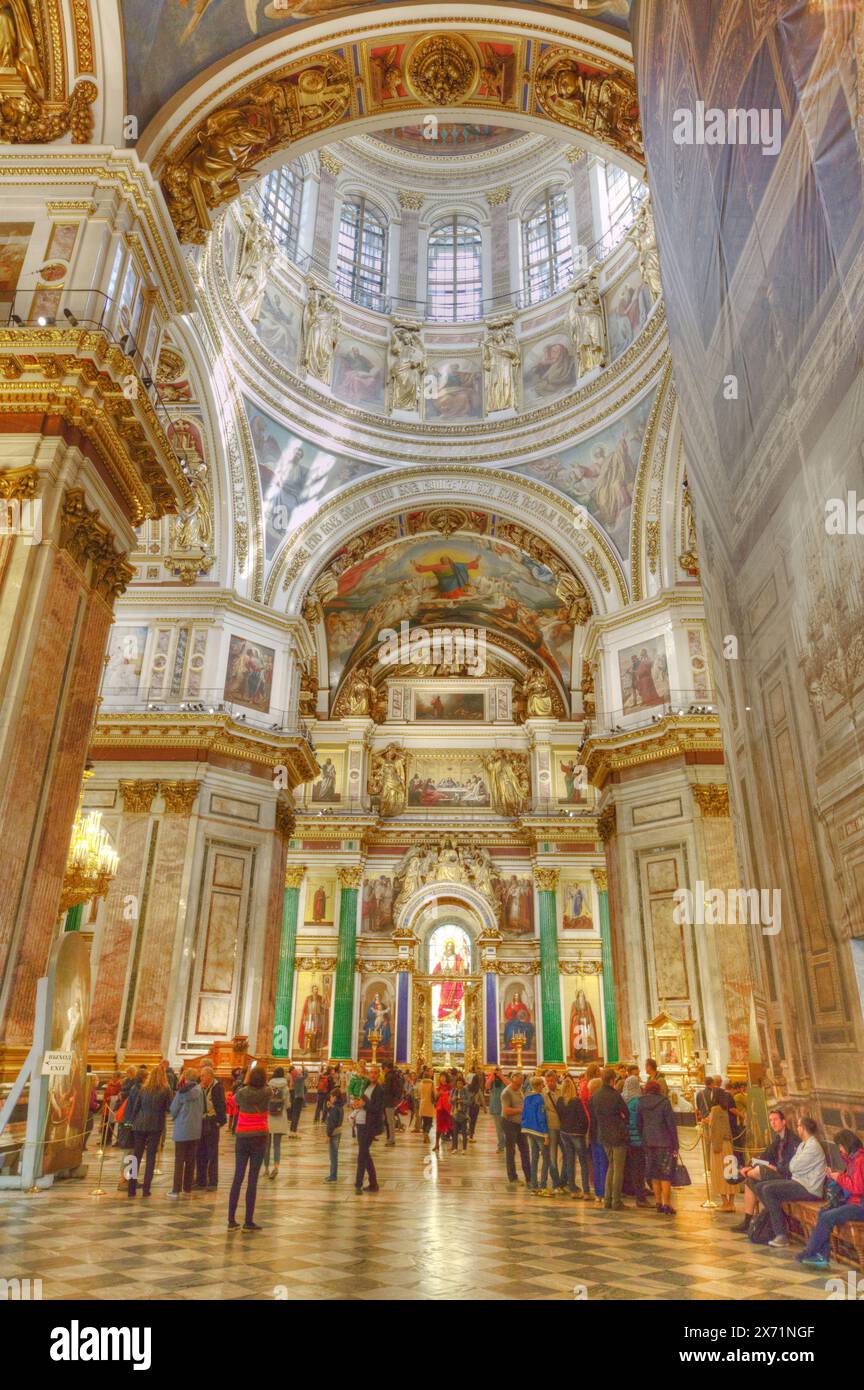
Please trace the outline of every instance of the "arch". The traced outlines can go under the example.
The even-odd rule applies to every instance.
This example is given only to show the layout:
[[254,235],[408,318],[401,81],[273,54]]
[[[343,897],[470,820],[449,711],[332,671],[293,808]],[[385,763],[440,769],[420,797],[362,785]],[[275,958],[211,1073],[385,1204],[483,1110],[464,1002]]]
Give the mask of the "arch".
[[[456,911],[468,912],[466,928],[472,936],[472,948],[477,950],[476,966],[479,971],[479,936],[488,934],[496,937],[499,933],[496,914],[493,905],[471,885],[431,880],[417,891],[402,905],[396,916],[395,933],[411,932],[424,946],[429,933],[433,928],[433,923],[424,924],[423,919],[426,914],[434,911],[440,913],[444,904],[441,900],[450,900],[455,906]],[[471,931],[471,915],[481,923],[479,932],[475,921]],[[421,967],[425,974],[425,962],[421,955]]]
[[[586,148],[600,154],[612,147],[623,166],[641,177],[644,161],[634,71],[627,37],[561,11],[542,17],[516,6],[499,8],[490,22],[488,7],[471,4],[463,6],[445,5],[431,19],[424,5],[400,7],[398,19],[385,19],[380,10],[316,22],[261,41],[199,75],[184,87],[144,132],[139,152],[160,178],[181,240],[203,242],[211,227],[211,212],[233,200],[251,179],[258,177],[290,147],[293,157],[328,142],[336,131],[358,133],[387,127],[399,112],[446,108],[448,120],[478,116],[525,130],[563,127]],[[488,65],[481,60],[481,45],[491,28],[512,43],[517,64],[524,64],[531,40],[528,99],[522,100],[501,81],[490,91]],[[453,59],[445,88],[424,85],[422,70],[426,47],[444,40]],[[585,97],[578,102],[567,97],[576,80]],[[387,45],[382,55],[375,47],[376,40]],[[384,79],[379,65],[390,63]]]

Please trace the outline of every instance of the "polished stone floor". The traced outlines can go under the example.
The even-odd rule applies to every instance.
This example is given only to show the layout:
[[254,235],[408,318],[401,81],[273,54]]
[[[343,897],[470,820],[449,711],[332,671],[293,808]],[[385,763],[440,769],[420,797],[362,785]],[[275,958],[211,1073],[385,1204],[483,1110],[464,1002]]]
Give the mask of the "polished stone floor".
[[[102,1196],[93,1196],[99,1159],[90,1152],[87,1178],[63,1183],[35,1196],[0,1191],[0,1278],[41,1279],[43,1299],[157,1299],[452,1300],[457,1299],[824,1300],[826,1275],[801,1269],[793,1251],[755,1247],[729,1229],[738,1219],[701,1209],[704,1185],[676,1192],[677,1217],[664,1219],[652,1209],[612,1213],[582,1201],[533,1198],[524,1187],[508,1187],[491,1120],[481,1115],[476,1141],[466,1153],[430,1161],[427,1144],[414,1134],[399,1134],[395,1148],[374,1145],[381,1193],[356,1197],[353,1187],[353,1142],[346,1130],[339,1183],[326,1186],[326,1141],[305,1111],[298,1139],[283,1142],[283,1163],[276,1181],[261,1180],[256,1219],[264,1229],[258,1234],[226,1231],[226,1206],[234,1141],[223,1131],[220,1191],[173,1202],[166,1198],[172,1166],[169,1140],[151,1198],[131,1201],[117,1189],[120,1155],[112,1149],[105,1160]],[[696,1182],[698,1153],[684,1154]],[[693,1130],[683,1130],[682,1150],[695,1144]]]

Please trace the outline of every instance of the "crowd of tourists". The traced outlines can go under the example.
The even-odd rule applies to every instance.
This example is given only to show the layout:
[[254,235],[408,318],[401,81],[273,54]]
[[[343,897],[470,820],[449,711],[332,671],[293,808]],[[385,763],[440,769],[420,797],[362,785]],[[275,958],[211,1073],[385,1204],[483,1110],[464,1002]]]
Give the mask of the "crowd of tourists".
[[[307,1125],[327,1138],[328,1170],[322,1182],[337,1183],[343,1136],[349,1133],[355,1194],[380,1191],[372,1146],[395,1147],[399,1132],[422,1139],[436,1157],[468,1155],[483,1111],[491,1117],[508,1187],[524,1185],[532,1196],[588,1201],[612,1211],[624,1210],[627,1196],[635,1206],[673,1217],[672,1190],[691,1181],[680,1156],[678,1129],[666,1082],[652,1058],[641,1069],[635,1062],[602,1068],[594,1062],[579,1076],[551,1069],[544,1072],[405,1069],[391,1064],[335,1064],[310,1073],[302,1063],[266,1071],[256,1064],[222,1082],[208,1062],[190,1064],[178,1075],[166,1061],[117,1073],[95,1094],[92,1116],[101,1115],[101,1143],[126,1151],[120,1182],[131,1198],[149,1196],[169,1116],[173,1123],[173,1181],[167,1198],[176,1201],[219,1188],[219,1136],[225,1127],[234,1139],[234,1171],[228,1197],[228,1229],[242,1229],[236,1215],[243,1195],[243,1232],[262,1229],[254,1220],[259,1174],[278,1178],[284,1140],[297,1139],[306,1108],[315,1109]],[[720,1212],[735,1212],[735,1195],[744,1193],[744,1219],[733,1231],[776,1249],[790,1244],[784,1204],[804,1201],[824,1204],[807,1245],[798,1257],[805,1265],[827,1268],[832,1232],[842,1223],[864,1221],[864,1147],[856,1134],[844,1128],[829,1142],[820,1137],[815,1120],[803,1115],[791,1126],[780,1108],[769,1112],[772,1139],[761,1155],[745,1158],[743,1092],[711,1076],[696,1097],[696,1115],[712,1186],[720,1201]]]

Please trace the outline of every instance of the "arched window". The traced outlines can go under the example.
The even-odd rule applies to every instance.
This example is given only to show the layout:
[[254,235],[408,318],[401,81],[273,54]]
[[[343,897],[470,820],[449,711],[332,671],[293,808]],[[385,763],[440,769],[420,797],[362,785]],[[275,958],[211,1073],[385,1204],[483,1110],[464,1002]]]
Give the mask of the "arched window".
[[479,224],[456,214],[434,224],[429,236],[427,258],[427,310],[429,318],[448,321],[472,320],[482,317],[483,299],[482,270],[482,240]]
[[303,196],[304,178],[300,165],[288,164],[274,170],[266,176],[261,185],[261,193],[264,219],[269,225],[277,243],[292,260],[297,254]]
[[384,214],[363,196],[347,199],[343,204],[339,228],[337,248],[337,288],[341,294],[357,303],[383,312],[386,308],[383,299],[386,287],[387,222]]
[[528,303],[536,303],[556,293],[568,283],[573,273],[572,239],[566,192],[562,188],[547,190],[531,204],[522,222],[523,272],[525,294]]
[[642,182],[617,165],[606,162],[600,190],[600,211],[604,234],[608,234],[614,229],[620,230],[621,234],[633,221],[639,206],[643,190]]

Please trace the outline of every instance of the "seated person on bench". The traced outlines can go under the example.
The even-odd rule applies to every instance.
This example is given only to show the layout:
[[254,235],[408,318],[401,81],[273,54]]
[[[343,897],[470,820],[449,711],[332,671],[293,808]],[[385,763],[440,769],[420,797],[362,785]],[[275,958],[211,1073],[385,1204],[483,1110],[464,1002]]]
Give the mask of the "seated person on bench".
[[798,1134],[801,1142],[790,1160],[788,1180],[777,1180],[766,1184],[760,1193],[761,1200],[769,1214],[774,1235],[768,1246],[781,1247],[789,1244],[782,1207],[783,1202],[820,1201],[823,1196],[827,1167],[824,1147],[817,1137],[817,1123],[812,1117],[802,1116],[798,1123]]
[[804,1251],[796,1257],[801,1263],[818,1268],[828,1268],[831,1235],[835,1228],[848,1222],[864,1222],[864,1144],[853,1131],[843,1129],[835,1135],[835,1142],[838,1146],[844,1163],[843,1170],[830,1172],[830,1177],[847,1198],[841,1205],[824,1209],[821,1213]]
[[783,1109],[775,1108],[769,1112],[769,1123],[773,1132],[773,1139],[758,1157],[759,1162],[740,1168],[741,1175],[745,1180],[744,1208],[745,1213],[743,1222],[731,1229],[740,1233],[747,1233],[759,1205],[759,1189],[768,1181],[789,1178],[789,1162],[800,1144],[799,1138],[787,1124]]

